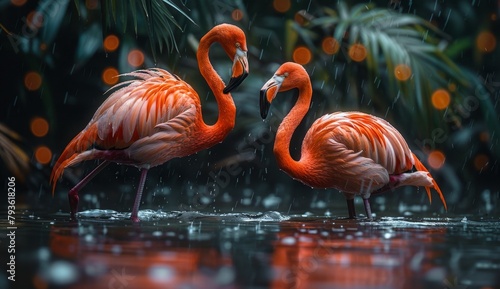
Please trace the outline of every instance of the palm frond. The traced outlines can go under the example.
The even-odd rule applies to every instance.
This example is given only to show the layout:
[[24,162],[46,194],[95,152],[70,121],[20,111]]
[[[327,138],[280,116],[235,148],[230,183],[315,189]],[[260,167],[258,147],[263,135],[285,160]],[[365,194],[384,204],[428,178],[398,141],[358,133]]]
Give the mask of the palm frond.
[[[372,5],[359,4],[349,9],[342,1],[337,5],[337,14],[325,10],[326,16],[315,18],[310,23],[310,28],[320,27],[325,31],[329,31],[334,38],[345,47],[349,47],[354,44],[361,44],[366,48],[367,52],[365,63],[370,79],[366,79],[368,93],[373,96],[380,96],[379,88],[374,86],[374,78],[384,78],[388,95],[382,96],[387,107],[391,107],[395,102],[401,99],[406,110],[398,113],[412,123],[423,123],[423,129],[427,131],[436,126],[439,119],[436,115],[436,110],[432,108],[430,100],[433,91],[439,88],[446,88],[450,82],[462,87],[472,88],[472,84],[463,70],[447,57],[442,48],[442,43],[447,40],[447,36],[429,22],[415,15],[401,14],[389,9],[376,8]],[[402,64],[408,66],[411,70],[411,77],[407,80],[399,80],[394,73],[396,66]],[[457,93],[451,98],[456,102],[461,101],[461,95]],[[408,115],[414,116],[410,121]]]
[[15,132],[10,129],[6,126],[0,122],[0,157],[7,168],[7,169],[13,173],[15,177],[24,180],[25,177],[29,169],[30,160],[26,153],[18,146],[12,140],[21,140],[20,136]]

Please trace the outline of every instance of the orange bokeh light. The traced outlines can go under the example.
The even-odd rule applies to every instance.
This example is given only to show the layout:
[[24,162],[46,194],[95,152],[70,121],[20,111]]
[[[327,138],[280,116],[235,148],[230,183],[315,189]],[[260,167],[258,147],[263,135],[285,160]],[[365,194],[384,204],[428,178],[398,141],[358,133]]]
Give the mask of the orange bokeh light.
[[351,59],[357,62],[360,62],[364,60],[367,56],[367,51],[364,45],[357,43],[358,44],[353,44],[349,49],[348,53]]
[[340,47],[340,45],[336,39],[332,37],[325,37],[322,42],[322,48],[323,52],[330,55],[335,54],[337,53]]
[[42,83],[42,79],[39,73],[34,71],[27,72],[24,78],[24,84],[27,90],[28,89],[30,91],[34,91],[39,89],[40,88]]
[[112,67],[109,67],[105,69],[102,74],[102,78],[103,82],[109,85],[112,85],[117,83],[118,81],[118,71],[116,68]]
[[442,110],[447,108],[450,103],[451,99],[450,94],[444,89],[437,89],[432,95],[431,101],[432,101],[433,106],[437,109]]
[[110,34],[112,35],[108,35],[104,40],[104,44],[103,42],[104,48],[105,50],[110,52],[115,51],[118,47],[120,43],[119,39],[116,35]]
[[489,162],[489,158],[487,155],[483,154],[479,154],[475,156],[474,161],[473,159],[474,168],[479,171],[486,168],[487,167]]
[[43,26],[44,20],[44,15],[41,13],[37,11],[32,11],[27,15],[26,20],[26,22],[29,28],[34,30],[38,30],[39,29]]
[[234,9],[231,14],[232,19],[236,21],[240,21],[243,17],[243,11],[242,11],[239,9]]
[[35,157],[38,163],[39,162],[41,164],[48,164],[51,160],[52,156],[52,152],[51,151],[48,147],[44,146],[39,146],[35,151]]
[[48,124],[47,120],[41,117],[36,117],[34,118],[33,118],[30,124],[30,129],[33,135],[38,136],[36,137],[41,137],[45,136],[48,132],[49,128],[49,124]]
[[489,53],[493,51],[495,49],[496,45],[496,38],[494,34],[489,31],[484,31],[480,33],[479,33],[476,39],[476,46],[479,51],[483,53]]
[[137,67],[141,66],[144,62],[144,56],[143,52],[137,49],[134,49],[130,51],[127,58],[128,62],[131,66]]
[[291,1],[289,0],[274,0],[273,2],[273,6],[275,10],[279,12],[284,13],[290,9],[291,5]]
[[296,48],[293,53],[293,58],[294,62],[298,63],[302,65],[309,63],[312,57],[311,51],[306,47],[301,46]]
[[11,3],[16,6],[20,6],[24,5],[27,1],[28,0],[11,0]]
[[395,76],[398,80],[403,81],[405,81],[409,79],[410,78],[412,74],[412,70],[411,69],[408,65],[404,64],[399,64],[395,67],[394,72]]
[[441,151],[437,150],[432,150],[428,156],[428,165],[434,169],[440,169],[444,164],[445,160],[445,156]]
[[85,3],[86,8],[90,10],[97,9],[98,7],[98,0],[86,0]]

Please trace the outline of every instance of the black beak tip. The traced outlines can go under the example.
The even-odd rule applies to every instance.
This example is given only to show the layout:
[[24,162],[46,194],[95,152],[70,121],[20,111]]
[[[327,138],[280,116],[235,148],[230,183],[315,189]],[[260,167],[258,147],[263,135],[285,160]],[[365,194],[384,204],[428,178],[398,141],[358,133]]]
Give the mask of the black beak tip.
[[226,94],[230,92],[234,89],[239,86],[248,75],[247,71],[246,73],[245,71],[244,73],[237,77],[232,77],[229,82],[227,86],[223,89],[223,93]]
[[269,109],[271,104],[267,99],[266,95],[267,89],[264,89],[260,91],[260,112],[262,119],[265,119],[267,117]]

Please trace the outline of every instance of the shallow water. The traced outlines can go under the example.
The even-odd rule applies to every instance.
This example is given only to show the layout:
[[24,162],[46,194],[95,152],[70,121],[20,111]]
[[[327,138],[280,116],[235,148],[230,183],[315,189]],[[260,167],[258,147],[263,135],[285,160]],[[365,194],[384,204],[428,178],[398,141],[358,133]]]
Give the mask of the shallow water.
[[[107,210],[93,210],[79,213],[78,222],[69,222],[67,214],[45,215],[30,211],[19,212],[16,218],[16,282],[9,281],[5,270],[0,271],[0,288],[255,288],[500,288],[500,220],[459,216],[450,218],[380,217],[373,221],[340,219],[334,217],[285,215],[279,212],[218,214],[208,214],[196,212],[166,212],[146,210],[140,212],[141,223],[134,224],[127,220],[128,214]],[[2,260],[8,260],[6,246],[2,246]],[[7,244],[8,238],[5,233],[0,236],[2,243]],[[2,219],[2,227],[7,228],[6,220]]]

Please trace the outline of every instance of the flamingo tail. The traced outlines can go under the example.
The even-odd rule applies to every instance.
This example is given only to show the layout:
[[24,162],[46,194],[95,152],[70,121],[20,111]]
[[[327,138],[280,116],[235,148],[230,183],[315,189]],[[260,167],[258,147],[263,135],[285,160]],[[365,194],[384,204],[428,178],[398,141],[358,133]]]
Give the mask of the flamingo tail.
[[412,154],[414,159],[415,165],[415,167],[418,171],[425,172],[432,182],[432,186],[425,186],[426,191],[430,202],[432,201],[430,189],[431,187],[435,189],[438,193],[441,200],[444,206],[445,210],[447,210],[447,205],[443,194],[441,190],[436,182],[432,177],[430,173],[427,169],[421,162],[413,152]]

